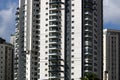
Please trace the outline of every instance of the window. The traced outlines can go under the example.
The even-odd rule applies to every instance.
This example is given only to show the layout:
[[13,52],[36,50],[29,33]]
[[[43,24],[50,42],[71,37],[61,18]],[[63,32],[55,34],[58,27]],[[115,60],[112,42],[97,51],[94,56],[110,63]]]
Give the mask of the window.
[[70,56],[73,57],[74,57],[74,55]]
[[71,22],[74,23],[74,21]]
[[34,76],[37,76],[37,72],[36,73],[35,71]]
[[47,71],[47,68],[44,70]]
[[36,12],[39,13],[41,11],[37,9],[36,8]]
[[74,6],[74,4],[71,5]]
[[74,40],[74,38],[71,39]]
[[35,61],[36,60],[39,58],[35,57]]
[[44,53],[47,54],[47,52]]
[[71,68],[74,69],[74,67]]
[[71,16],[74,17],[74,15]]
[[38,20],[36,20],[36,23],[40,23],[40,21]]
[[45,57],[45,60],[47,60],[47,57]]
[[72,32],[72,36],[74,33],[75,32]]
[[36,44],[39,44],[39,41],[35,41]]
[[39,7],[39,4],[36,4],[36,7]]
[[97,70],[98,69],[94,68],[94,71],[97,72]]
[[45,42],[46,43],[48,43],[47,39]]
[[39,54],[37,53],[39,52],[35,52],[35,55]]
[[45,3],[48,4],[48,2]]
[[73,75],[74,75],[74,73],[70,73]]
[[94,66],[97,66],[96,62],[95,64],[94,62]]
[[72,29],[74,29],[74,26],[72,26]]
[[47,63],[44,64],[47,65]]
[[38,0],[33,0],[36,1],[40,1]]
[[37,80],[37,78],[34,78],[34,80]]
[[41,27],[38,25],[36,25],[36,29],[39,29]]
[[37,62],[34,62],[34,65],[37,65]]
[[35,66],[34,70],[37,71],[37,68]]
[[73,48],[72,51],[73,52],[74,52]]
[[74,63],[74,61],[70,62],[73,63]]
[[47,17],[46,20],[47,21],[48,21]]
[[71,11],[74,12],[74,10]]
[[47,26],[48,26],[48,24],[44,25]]
[[40,15],[36,15],[36,18],[40,18]]
[[74,46],[74,44],[70,44],[73,46]]

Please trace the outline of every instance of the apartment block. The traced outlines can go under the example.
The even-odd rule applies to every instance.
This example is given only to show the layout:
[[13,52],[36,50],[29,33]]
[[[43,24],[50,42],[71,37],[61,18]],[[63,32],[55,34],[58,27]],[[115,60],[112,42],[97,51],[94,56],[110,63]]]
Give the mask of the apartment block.
[[104,64],[103,75],[103,80],[120,80],[120,69],[119,71],[120,67],[119,69],[120,65],[120,30],[108,29],[104,29],[103,32],[104,32],[103,37],[103,60]]
[[14,78],[13,73],[13,60],[14,62],[13,58],[14,50],[13,49],[13,45],[11,45],[11,44],[6,42],[4,39],[0,38],[0,80],[13,80],[13,76]]
[[17,8],[16,15],[17,16],[16,21],[16,35],[15,56],[16,64],[15,62],[14,80],[80,80],[80,78],[84,76],[85,73],[90,72],[94,73],[99,76],[100,79],[102,79],[102,32],[103,26],[102,28],[103,22],[102,18],[103,16],[102,5],[103,0],[28,0],[19,0],[19,7]]

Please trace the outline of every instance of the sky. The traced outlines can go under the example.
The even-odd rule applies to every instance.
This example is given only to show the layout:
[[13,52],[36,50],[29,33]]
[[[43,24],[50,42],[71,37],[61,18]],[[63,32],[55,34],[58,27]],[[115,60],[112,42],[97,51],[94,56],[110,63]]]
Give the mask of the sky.
[[[16,9],[18,6],[18,0],[0,0],[0,37],[1,37],[7,40],[8,42],[10,39],[10,35],[13,34],[14,34],[15,30],[15,15]],[[120,29],[120,7],[119,3],[120,5],[120,0],[103,0],[104,2],[103,1],[104,5],[103,7],[104,23],[104,28],[116,29]]]
[[9,42],[10,36],[12,34],[15,32],[15,15],[16,9],[18,5],[18,1],[17,3],[18,0],[0,0],[0,37],[4,38],[5,39]]

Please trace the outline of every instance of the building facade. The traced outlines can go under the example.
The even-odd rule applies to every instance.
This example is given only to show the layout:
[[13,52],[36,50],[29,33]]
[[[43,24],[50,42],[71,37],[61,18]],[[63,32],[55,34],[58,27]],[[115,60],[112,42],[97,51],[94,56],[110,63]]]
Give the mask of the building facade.
[[14,54],[13,56],[14,52],[13,48],[14,50],[13,45],[10,44],[5,41],[4,39],[0,38],[0,80],[13,80],[14,76],[13,75],[13,60],[14,62],[13,58]]
[[19,0],[19,8],[17,8],[16,16],[17,14],[16,23],[16,39],[15,54],[16,66],[14,74],[14,79],[17,80],[71,80],[78,80],[82,77],[83,77],[86,72],[90,72],[94,73],[98,75],[101,80],[102,78],[102,0],[28,0]]
[[104,59],[103,57],[104,62],[103,60],[104,64],[103,73],[104,71],[103,76],[104,74],[103,79],[104,80],[119,80],[120,78],[120,70],[119,69],[120,65],[120,61],[119,63],[120,57],[119,59],[120,55],[120,49],[119,51],[120,47],[120,30],[106,29],[104,29],[103,40],[104,44],[103,42],[103,55]]
[[15,35],[13,34],[11,34],[10,39],[10,43],[13,45],[15,45]]

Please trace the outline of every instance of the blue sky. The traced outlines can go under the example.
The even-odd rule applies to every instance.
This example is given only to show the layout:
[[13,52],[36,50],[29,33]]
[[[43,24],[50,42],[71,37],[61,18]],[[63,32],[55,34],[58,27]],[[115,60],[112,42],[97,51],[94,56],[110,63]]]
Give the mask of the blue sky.
[[120,0],[103,0],[104,2],[104,28],[116,29],[120,29],[120,7],[119,3],[120,5]]
[[[18,5],[18,1],[20,0],[0,0],[0,37],[2,37],[8,41],[9,41],[10,35],[11,33],[12,35],[15,31],[15,12]],[[116,29],[120,29],[120,7],[119,3],[120,5],[120,0],[103,0],[104,2],[104,28]]]
[[18,0],[0,0],[0,37],[2,37],[8,41],[9,41],[10,35],[14,33],[15,31],[15,12],[18,5]]

